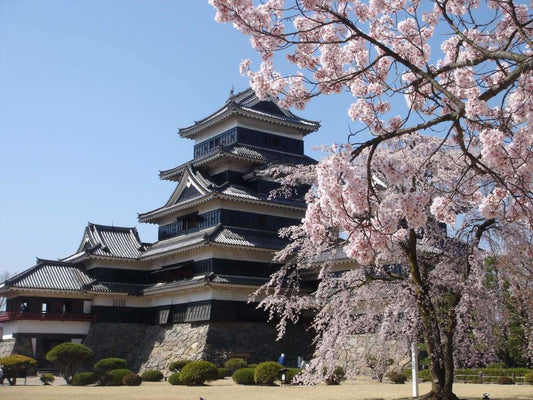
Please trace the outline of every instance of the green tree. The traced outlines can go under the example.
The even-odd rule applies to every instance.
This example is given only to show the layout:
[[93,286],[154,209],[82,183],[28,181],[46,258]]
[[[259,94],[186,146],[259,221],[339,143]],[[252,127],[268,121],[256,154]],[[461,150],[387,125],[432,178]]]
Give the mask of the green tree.
[[70,384],[74,375],[83,362],[93,357],[93,351],[85,345],[81,344],[67,342],[58,345],[51,349],[46,355],[47,360],[54,363],[59,369],[60,373],[68,384]]
[[20,372],[25,370],[30,367],[34,367],[38,364],[35,359],[22,355],[15,354],[0,359],[0,365],[3,369],[7,380],[10,386],[16,385],[16,379]]

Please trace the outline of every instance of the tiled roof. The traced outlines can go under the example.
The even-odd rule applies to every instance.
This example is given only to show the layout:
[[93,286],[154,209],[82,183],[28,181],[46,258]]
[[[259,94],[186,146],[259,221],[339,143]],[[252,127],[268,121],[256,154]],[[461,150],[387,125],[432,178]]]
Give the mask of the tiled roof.
[[33,267],[5,281],[5,287],[38,289],[61,290],[71,290],[78,291],[82,290],[95,281],[86,272],[83,268],[70,263],[48,260],[38,260],[38,263]]
[[306,205],[304,201],[302,201],[277,197],[270,198],[268,195],[258,193],[251,189],[247,187],[238,185],[227,185],[219,190],[219,193],[236,198],[246,199],[250,200],[261,201],[268,203],[275,203],[294,206],[297,207],[305,207]]
[[111,282],[98,282],[88,286],[87,290],[94,292],[115,293],[124,293],[132,295],[142,295],[144,289],[154,286],[150,284],[134,284]]
[[195,232],[160,241],[151,246],[140,258],[144,259],[162,256],[170,252],[175,252],[184,250],[207,242],[207,237],[215,231],[219,229],[219,225]]
[[8,279],[4,282],[4,288],[30,289],[53,290],[82,291],[87,291],[107,293],[121,293],[135,295],[141,295],[144,289],[152,286],[145,284],[134,284],[115,282],[99,282],[90,275],[90,271],[88,271],[82,266],[72,263],[59,261],[38,259],[37,264],[15,276]]
[[192,125],[179,130],[180,136],[185,137],[191,137],[212,125],[217,123],[232,115],[242,115],[253,118],[293,127],[302,130],[304,134],[312,132],[318,129],[320,125],[318,122],[307,120],[297,116],[288,110],[282,109],[277,105],[275,99],[263,100],[259,100],[251,88],[244,91],[229,97],[225,105],[215,112],[202,120],[197,121]]
[[186,169],[191,166],[197,167],[210,162],[214,159],[225,157],[229,157],[238,158],[244,160],[249,160],[257,164],[280,164],[278,163],[297,165],[305,165],[316,164],[316,160],[306,155],[299,155],[251,145],[239,143],[235,143],[227,146],[220,145],[211,152],[201,157],[167,170],[163,170],[159,172],[159,177],[163,180],[180,181]]
[[85,229],[83,237],[79,247],[77,253],[64,259],[66,261],[75,259],[77,256],[82,255],[128,259],[136,259],[151,245],[141,242],[136,228],[110,226],[95,224],[89,222]]
[[200,286],[205,285],[208,281],[208,275],[202,275],[200,276],[196,276],[190,279],[171,282],[159,283],[155,284],[150,287],[145,289],[143,292],[146,295],[154,294],[160,292],[168,291],[176,289],[191,287]]
[[254,277],[231,275],[217,274],[211,276],[209,280],[214,283],[231,284],[243,285],[260,286],[266,283],[270,280],[269,278],[259,277]]
[[276,233],[243,228],[231,227],[226,227],[219,224],[218,225],[195,232],[160,241],[155,244],[141,256],[141,259],[147,259],[161,257],[171,253],[174,253],[211,243],[226,245],[243,246],[253,248],[260,248],[277,250],[281,249],[287,245],[287,240],[279,237]]
[[278,250],[283,248],[288,244],[287,240],[279,237],[277,233],[261,231],[252,229],[233,227],[224,227],[210,235],[210,241],[220,244],[250,247],[255,248],[261,248]]

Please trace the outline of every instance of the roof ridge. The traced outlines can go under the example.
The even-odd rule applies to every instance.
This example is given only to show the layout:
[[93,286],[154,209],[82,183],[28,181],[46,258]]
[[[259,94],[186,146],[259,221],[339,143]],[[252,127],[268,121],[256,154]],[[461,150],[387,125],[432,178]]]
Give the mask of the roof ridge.
[[92,226],[96,228],[100,228],[114,230],[137,230],[136,226],[130,227],[117,226],[113,225],[109,225],[99,224],[93,223],[89,221],[88,224],[88,226]]

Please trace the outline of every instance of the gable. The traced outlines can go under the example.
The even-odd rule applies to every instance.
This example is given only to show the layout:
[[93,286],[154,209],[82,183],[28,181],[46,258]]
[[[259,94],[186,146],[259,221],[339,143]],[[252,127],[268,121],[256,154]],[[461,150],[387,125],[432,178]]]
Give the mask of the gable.
[[183,190],[177,200],[176,203],[184,202],[193,199],[202,195],[194,185],[191,184]]

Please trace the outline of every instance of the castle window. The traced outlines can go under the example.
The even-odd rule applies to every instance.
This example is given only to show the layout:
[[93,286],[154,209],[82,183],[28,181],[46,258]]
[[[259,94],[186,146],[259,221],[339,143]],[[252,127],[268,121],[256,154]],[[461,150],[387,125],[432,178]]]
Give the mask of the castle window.
[[70,301],[63,301],[62,308],[62,313],[64,314],[73,312],[72,311],[72,302]]
[[49,306],[48,302],[42,302],[41,311],[42,314],[46,314],[48,312],[49,308]]
[[122,299],[114,299],[113,302],[113,307],[125,307],[126,305],[126,300]]
[[167,324],[169,319],[170,309],[171,308],[162,308],[164,309],[160,309],[158,315],[158,322],[160,325],[163,324]]
[[195,213],[189,214],[180,218],[182,222],[182,228],[183,230],[187,230],[192,229],[196,227],[198,223],[198,214],[197,212]]

